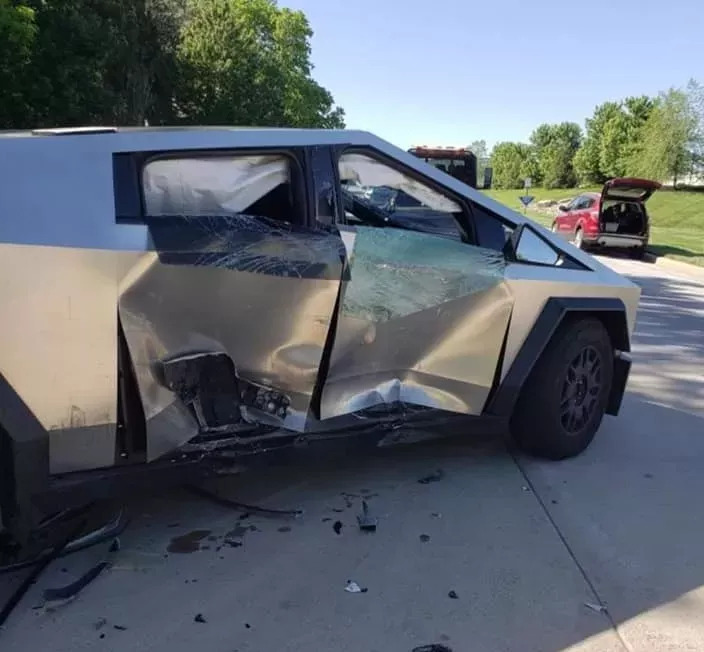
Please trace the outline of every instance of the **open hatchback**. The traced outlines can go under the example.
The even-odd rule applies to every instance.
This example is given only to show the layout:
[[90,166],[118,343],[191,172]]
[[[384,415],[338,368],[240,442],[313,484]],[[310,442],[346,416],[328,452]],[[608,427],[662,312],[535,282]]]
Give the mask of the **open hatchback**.
[[642,257],[649,240],[649,217],[644,203],[662,185],[652,180],[632,178],[616,178],[606,182],[602,190],[598,218],[598,232],[594,244],[606,247],[627,248],[637,257]]

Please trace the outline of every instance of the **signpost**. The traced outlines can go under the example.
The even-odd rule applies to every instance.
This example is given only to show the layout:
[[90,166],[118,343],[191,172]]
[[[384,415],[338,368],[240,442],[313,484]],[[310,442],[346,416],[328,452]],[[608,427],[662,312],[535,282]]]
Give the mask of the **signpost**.
[[[534,199],[534,196],[530,195],[526,194],[519,196],[519,200],[520,200],[524,207],[524,214],[526,213],[527,207]],[[524,179],[524,190],[527,191],[532,185],[532,180],[529,176]]]

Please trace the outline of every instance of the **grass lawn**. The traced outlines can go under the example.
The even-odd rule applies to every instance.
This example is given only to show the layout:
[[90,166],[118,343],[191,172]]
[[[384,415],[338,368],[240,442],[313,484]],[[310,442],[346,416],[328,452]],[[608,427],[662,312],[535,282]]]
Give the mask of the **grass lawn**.
[[[651,217],[651,236],[649,249],[657,254],[699,265],[704,267],[704,193],[680,191],[658,191],[648,201],[648,211]],[[551,190],[540,188],[531,188],[527,194],[535,196],[535,202],[545,199],[563,200],[574,196],[579,192],[592,191],[600,192],[600,187],[591,188]],[[524,211],[518,197],[524,193],[521,190],[490,190],[486,193],[496,200],[514,209]],[[528,216],[549,227],[552,219],[544,214],[528,209]]]

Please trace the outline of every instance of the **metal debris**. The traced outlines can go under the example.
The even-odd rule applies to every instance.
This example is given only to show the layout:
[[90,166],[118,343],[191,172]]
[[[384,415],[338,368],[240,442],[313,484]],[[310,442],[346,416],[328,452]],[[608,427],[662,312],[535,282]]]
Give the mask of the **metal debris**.
[[599,604],[587,602],[583,604],[590,609],[598,613],[605,613],[608,611],[607,610],[606,606]]
[[349,579],[345,587],[345,591],[351,593],[365,593],[369,590],[365,587],[362,587],[357,583]]
[[423,484],[427,484],[439,481],[444,477],[444,472],[442,469],[438,469],[433,473],[418,479],[418,483]]
[[361,513],[357,517],[360,531],[375,532],[378,524],[378,518],[370,516],[368,512],[368,503],[363,499]]

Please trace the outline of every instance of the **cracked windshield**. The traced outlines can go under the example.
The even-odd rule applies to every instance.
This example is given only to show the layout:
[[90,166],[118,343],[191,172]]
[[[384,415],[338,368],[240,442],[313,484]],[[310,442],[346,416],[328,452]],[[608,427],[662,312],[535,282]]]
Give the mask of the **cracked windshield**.
[[704,6],[701,0],[594,0],[590,3],[441,0],[0,0],[0,648],[1,652],[107,650],[118,652],[653,652],[704,649],[704,513],[693,498],[704,493]]

